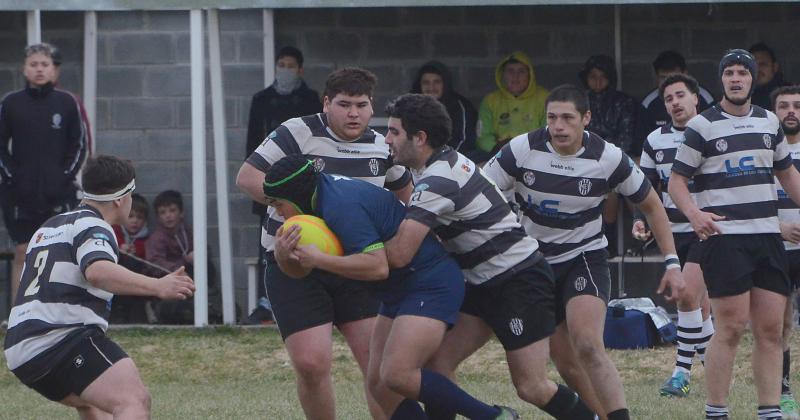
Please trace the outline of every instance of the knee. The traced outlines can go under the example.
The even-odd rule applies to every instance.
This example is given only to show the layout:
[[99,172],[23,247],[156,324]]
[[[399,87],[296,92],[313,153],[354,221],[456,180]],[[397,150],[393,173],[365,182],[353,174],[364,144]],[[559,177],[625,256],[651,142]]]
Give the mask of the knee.
[[380,371],[380,383],[394,392],[404,396],[414,398],[418,392],[419,384],[415,384],[415,370],[401,367],[391,363],[382,363]]
[[147,389],[142,386],[127,390],[122,396],[122,398],[114,411],[134,411],[149,414],[151,409],[151,396]]
[[715,323],[715,332],[714,339],[716,343],[722,344],[728,346],[734,346],[738,345],[746,326],[746,321],[734,320],[730,320],[723,323],[721,322]]
[[525,401],[526,401],[539,407],[545,406],[553,395],[548,395],[549,391],[548,382],[546,378],[538,380],[529,379],[524,381],[516,382],[514,385],[516,389],[518,397]]
[[315,382],[328,375],[329,375],[330,371],[331,362],[329,358],[311,354],[306,354],[292,359],[294,367],[299,379],[306,382]]
[[593,366],[602,363],[605,356],[605,351],[601,342],[597,342],[597,340],[585,339],[577,339],[574,343],[575,350],[579,358],[586,366]]
[[758,328],[754,328],[753,334],[755,339],[761,343],[776,344],[783,344],[784,323],[776,323],[772,324],[762,325]]

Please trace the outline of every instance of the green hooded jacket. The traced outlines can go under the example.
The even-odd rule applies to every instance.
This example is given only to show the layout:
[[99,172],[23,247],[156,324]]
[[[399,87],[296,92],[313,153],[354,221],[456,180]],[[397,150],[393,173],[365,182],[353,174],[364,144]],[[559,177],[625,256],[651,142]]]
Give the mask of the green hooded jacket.
[[[493,152],[513,137],[528,132],[533,131],[546,125],[545,101],[550,91],[536,84],[535,72],[530,59],[524,52],[516,51],[502,59],[497,65],[495,71],[495,80],[499,89],[488,94],[481,102],[479,112],[479,136],[476,142],[477,148],[486,152]],[[530,78],[529,84],[526,90],[515,98],[506,88],[503,81],[503,73],[504,65],[512,58],[528,66]]]

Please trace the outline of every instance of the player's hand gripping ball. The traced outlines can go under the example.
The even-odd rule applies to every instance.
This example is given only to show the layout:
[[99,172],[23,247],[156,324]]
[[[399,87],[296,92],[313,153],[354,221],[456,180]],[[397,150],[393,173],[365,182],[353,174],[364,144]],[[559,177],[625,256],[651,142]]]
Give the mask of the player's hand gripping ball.
[[343,249],[339,240],[326,224],[323,219],[309,215],[296,215],[286,220],[282,227],[286,229],[293,225],[297,225],[301,228],[300,235],[299,245],[306,245],[313,244],[321,251],[327,254],[335,256],[343,256]]

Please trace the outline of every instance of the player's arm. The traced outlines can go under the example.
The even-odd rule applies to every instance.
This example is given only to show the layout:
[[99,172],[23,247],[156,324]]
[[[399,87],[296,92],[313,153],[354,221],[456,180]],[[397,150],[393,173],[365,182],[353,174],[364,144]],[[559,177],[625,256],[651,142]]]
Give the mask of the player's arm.
[[375,243],[360,253],[343,256],[336,256],[325,254],[313,245],[299,246],[296,251],[301,266],[311,269],[321,269],[351,279],[365,281],[379,281],[387,279],[389,274],[389,267],[387,255],[383,243]]
[[794,202],[796,204],[800,205],[800,174],[794,165],[790,165],[784,169],[776,169],[775,174],[784,190]]
[[161,278],[150,277],[133,272],[124,267],[109,260],[102,259],[91,262],[85,270],[85,276],[90,285],[117,295],[154,296],[163,299],[174,299],[183,300],[192,296],[195,289],[192,279],[185,274],[183,267]]
[[429,227],[415,220],[406,218],[400,225],[397,232],[394,237],[385,244],[386,253],[388,260],[388,264],[390,268],[400,268],[409,264],[418,250],[425,237],[430,231]]
[[398,190],[392,191],[397,198],[399,200],[405,204],[409,202],[411,194],[413,191],[413,184],[409,181],[405,186]]
[[669,287],[670,293],[664,297],[669,301],[677,299],[683,293],[684,283],[671,229],[669,221],[664,207],[655,190],[650,188],[649,192],[644,200],[638,204],[638,207],[645,216],[661,252],[665,257],[666,269],[656,292],[663,295]]
[[267,205],[263,191],[263,184],[265,177],[265,173],[248,162],[244,162],[240,168],[236,180],[236,184],[239,189],[244,192],[254,201]]

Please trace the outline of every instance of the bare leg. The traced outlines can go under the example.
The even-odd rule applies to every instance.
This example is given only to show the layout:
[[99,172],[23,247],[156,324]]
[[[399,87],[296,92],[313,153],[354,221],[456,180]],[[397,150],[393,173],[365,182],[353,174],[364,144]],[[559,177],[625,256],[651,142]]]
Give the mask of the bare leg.
[[402,401],[403,397],[393,392],[381,381],[380,370],[384,352],[385,345],[392,327],[393,320],[387,317],[378,315],[376,320],[374,329],[371,336],[370,345],[370,355],[368,369],[367,380],[371,396],[377,401],[381,408],[385,417],[389,419],[397,406]]
[[373,317],[338,325],[338,328],[344,336],[359,367],[363,376],[364,389],[368,407],[369,410],[374,419],[383,419],[383,411],[369,390],[368,377],[368,368],[370,356],[370,337],[374,328],[375,318]]
[[493,334],[488,325],[481,318],[460,312],[458,320],[453,328],[445,334],[444,339],[439,348],[428,363],[428,368],[453,380],[455,371],[460,363],[484,345],[490,339]]
[[79,397],[72,395],[60,402],[77,408],[83,418],[110,418],[102,413],[111,413],[114,419],[148,419],[150,415],[150,396],[143,383],[136,367],[132,359],[126,358],[115,363],[86,388]]
[[759,288],[752,288],[750,301],[751,325],[755,343],[752,356],[752,367],[758,398],[759,405],[779,405],[782,359],[782,333],[784,309],[786,305],[786,296]]
[[750,291],[739,295],[711,299],[712,308],[715,315],[715,333],[712,337],[706,355],[705,369],[706,375],[707,403],[718,406],[727,406],[727,401],[731,380],[733,364],[737,348],[743,332],[750,317]]
[[539,407],[543,407],[550,401],[557,391],[557,385],[547,378],[547,369],[546,364],[549,357],[549,339],[544,338],[523,348],[507,352],[506,355],[513,383],[520,398]]
[[335,420],[335,401],[330,373],[332,361],[332,323],[322,325],[306,329],[295,333],[286,338],[285,345],[295,370],[298,396],[306,418],[310,420]]
[[606,353],[603,340],[603,335],[606,305],[602,300],[597,297],[588,295],[575,296],[567,302],[567,326],[573,346],[580,360],[604,409],[603,413],[609,413],[621,409],[627,408],[622,382],[617,369]]
[[550,356],[554,363],[560,375],[571,389],[575,390],[584,401],[590,409],[596,413],[604,413],[602,406],[598,397],[592,386],[590,379],[580,362],[571,342],[566,324],[566,322],[562,322],[556,329],[555,333],[550,337]]

